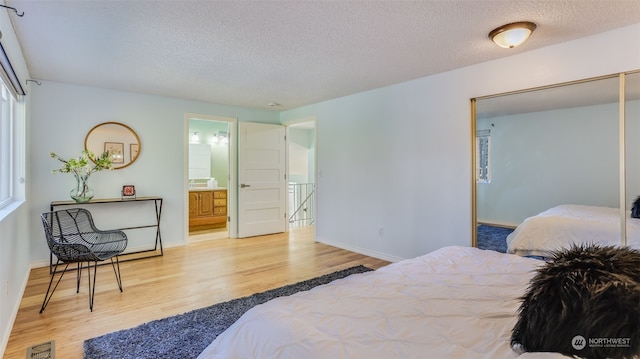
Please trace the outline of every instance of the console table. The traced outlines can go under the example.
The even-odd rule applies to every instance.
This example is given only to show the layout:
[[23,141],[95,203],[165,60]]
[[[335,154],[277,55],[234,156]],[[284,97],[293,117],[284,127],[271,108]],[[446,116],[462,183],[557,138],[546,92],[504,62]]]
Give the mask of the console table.
[[[56,207],[67,206],[74,206],[97,205],[136,203],[147,201],[153,201],[155,208],[155,223],[139,225],[139,226],[116,228],[120,230],[132,230],[146,228],[156,228],[155,235],[155,244],[153,248],[131,252],[124,253],[119,257],[125,257],[119,260],[126,261],[159,256],[163,256],[162,238],[160,228],[160,223],[162,211],[162,204],[163,200],[161,197],[151,196],[146,197],[140,197],[129,199],[115,198],[97,199],[93,199],[85,203],[78,203],[74,201],[52,201],[50,204],[50,210],[54,211]],[[146,253],[149,255],[131,257],[127,258],[127,256],[139,253]],[[50,273],[52,269],[52,255],[50,252]]]

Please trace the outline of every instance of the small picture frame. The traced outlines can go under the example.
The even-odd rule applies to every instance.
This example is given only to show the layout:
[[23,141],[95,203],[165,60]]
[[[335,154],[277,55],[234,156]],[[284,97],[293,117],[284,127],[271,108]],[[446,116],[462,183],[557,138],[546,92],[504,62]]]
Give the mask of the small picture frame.
[[136,197],[135,185],[123,185],[121,193],[122,199],[135,199]]
[[124,143],[108,142],[104,142],[104,152],[108,152],[111,163],[120,164],[124,163]]

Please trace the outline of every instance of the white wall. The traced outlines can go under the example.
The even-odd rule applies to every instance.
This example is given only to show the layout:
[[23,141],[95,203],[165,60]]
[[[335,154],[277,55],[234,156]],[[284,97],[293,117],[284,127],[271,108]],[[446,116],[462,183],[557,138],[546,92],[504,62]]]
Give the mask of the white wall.
[[[280,115],[283,123],[295,119],[316,115],[318,136],[318,190],[317,240],[357,251],[391,259],[413,257],[447,245],[471,245],[471,188],[472,184],[470,98],[592,77],[640,68],[640,23],[632,26],[578,40],[375,90],[336,99],[284,112]],[[507,51],[496,47],[496,51]]]
[[[8,208],[0,209],[0,357],[2,357],[8,341],[14,319],[17,312],[29,273],[30,257],[30,234],[28,220],[28,207],[25,202],[29,197],[27,192],[28,183],[21,183],[18,178],[29,175],[28,170],[25,172],[22,160],[25,145],[24,131],[28,130],[28,123],[23,123],[18,130],[23,134],[18,136],[16,145],[19,161],[15,164],[17,170],[15,183],[16,201]],[[0,31],[2,35],[2,44],[19,78],[27,80],[30,76],[23,57],[7,11],[0,11]],[[26,105],[28,111],[29,102],[27,98]],[[21,84],[26,88],[24,80]]]
[[199,132],[199,143],[208,145],[211,152],[211,163],[210,167],[211,171],[210,177],[214,177],[220,187],[228,187],[229,169],[229,144],[219,143],[210,143],[212,135],[222,132],[229,134],[229,125],[227,122],[215,121],[200,119],[189,119],[189,132]]
[[314,167],[313,161],[314,149],[314,141],[315,135],[313,129],[300,129],[293,127],[289,127],[289,144],[288,148],[289,164],[289,182],[306,183],[311,183],[314,181],[312,168]]
[[[234,117],[241,121],[278,123],[278,113],[246,109],[132,93],[43,81],[42,86],[35,86],[32,92],[32,130],[30,134],[31,154],[31,198],[30,225],[33,235],[31,239],[31,260],[39,265],[48,260],[48,251],[42,232],[41,224],[37,219],[40,213],[48,210],[50,201],[66,200],[74,179],[68,174],[52,174],[51,170],[59,165],[47,155],[51,150],[64,157],[77,156],[82,151],[85,135],[96,124],[108,121],[123,122],[137,132],[141,142],[140,155],[135,163],[121,170],[100,172],[92,175],[91,182],[96,198],[106,198],[119,197],[122,184],[135,184],[137,196],[161,196],[164,200],[161,229],[164,247],[182,245],[185,240],[183,234],[185,230],[184,214],[186,210],[185,156],[188,140],[185,113]],[[115,214],[125,210],[128,206],[115,205],[100,209]],[[114,225],[107,216],[102,216],[96,223],[103,227]],[[151,209],[143,209],[133,217],[151,214]],[[128,246],[135,247],[144,245],[141,238]]]
[[6,347],[14,320],[17,312],[28,277],[30,260],[29,253],[29,241],[27,217],[27,206],[23,205],[7,217],[3,218],[0,222],[0,281],[1,285],[0,300],[0,358]]

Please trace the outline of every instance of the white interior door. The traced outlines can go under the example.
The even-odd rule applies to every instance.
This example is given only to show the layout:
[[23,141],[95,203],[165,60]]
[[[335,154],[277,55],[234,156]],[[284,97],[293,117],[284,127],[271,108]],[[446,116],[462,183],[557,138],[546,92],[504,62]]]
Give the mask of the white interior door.
[[286,228],[286,156],[285,127],[280,125],[239,122],[238,149],[239,147],[238,176],[239,189],[238,196],[238,237],[247,237],[267,234],[284,232]]

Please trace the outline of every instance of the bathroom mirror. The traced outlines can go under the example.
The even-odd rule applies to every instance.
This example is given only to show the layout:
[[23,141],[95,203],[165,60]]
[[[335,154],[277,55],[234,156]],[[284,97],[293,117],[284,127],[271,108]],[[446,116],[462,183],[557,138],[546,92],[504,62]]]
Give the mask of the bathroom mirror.
[[141,149],[141,144],[137,133],[127,125],[116,122],[106,122],[97,125],[90,130],[85,139],[85,149],[92,152],[97,155],[108,152],[114,169],[119,169],[124,168],[132,164],[139,156]]

